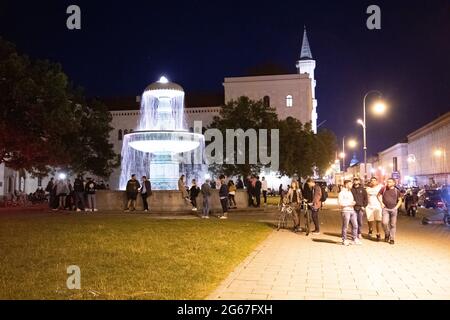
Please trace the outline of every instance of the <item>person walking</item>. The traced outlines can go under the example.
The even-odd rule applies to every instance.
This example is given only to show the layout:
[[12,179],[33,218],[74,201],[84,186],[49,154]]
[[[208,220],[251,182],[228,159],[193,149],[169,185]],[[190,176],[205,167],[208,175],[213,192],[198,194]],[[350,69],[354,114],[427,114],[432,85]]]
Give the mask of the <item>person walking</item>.
[[219,191],[219,196],[222,208],[222,216],[220,216],[220,219],[227,219],[228,217],[228,188],[225,182],[225,177],[224,175],[220,175],[219,180],[220,178],[221,185]]
[[357,213],[354,208],[356,202],[353,195],[352,188],[352,184],[351,180],[344,180],[344,187],[338,196],[338,202],[341,208],[342,222],[342,231],[341,229],[342,243],[343,245],[347,246],[351,243],[347,239],[347,231],[349,223],[352,225],[353,244],[359,245],[363,244],[358,237],[358,230]]
[[85,209],[85,190],[83,178],[81,175],[77,175],[79,176],[75,179],[73,189],[74,187],[74,204],[77,212],[84,211]]
[[132,174],[131,179],[127,182],[126,188],[127,200],[127,206],[125,210],[125,212],[134,211],[136,210],[135,205],[136,207],[136,203],[138,192],[141,187],[139,182],[136,178],[136,174]]
[[244,183],[247,191],[248,201],[248,205],[249,207],[253,207],[254,206],[253,195],[252,176],[247,176]]
[[237,207],[235,199],[235,197],[237,189],[232,179],[228,182],[229,202],[229,208],[232,209],[236,209]]
[[396,226],[397,222],[398,210],[402,204],[402,200],[400,191],[395,187],[395,179],[389,178],[386,185],[380,192],[378,195],[378,198],[381,203],[382,209],[382,222],[385,234],[385,242],[389,242],[391,245],[395,245]]
[[147,178],[148,177],[144,176],[142,178],[142,186],[140,190],[141,196],[143,202],[144,212],[148,212],[149,211],[148,198],[152,196],[152,192],[151,183]]
[[311,214],[312,218],[315,228],[311,234],[320,234],[319,211],[322,205],[321,198],[322,200],[322,192],[320,187],[312,178],[308,178],[304,186],[303,190],[304,194],[304,198],[307,200],[309,208],[311,209]]
[[261,181],[262,187],[262,192],[264,201],[264,205],[267,205],[267,201],[268,185],[267,181],[264,176],[263,178],[262,176],[262,183]]
[[193,206],[192,211],[197,211],[197,198],[200,192],[199,186],[198,188],[195,178],[194,180],[193,178],[191,187],[189,190],[189,194],[190,200]]
[[362,233],[363,215],[366,208],[368,204],[368,195],[366,190],[361,183],[361,180],[358,178],[354,178],[353,181],[353,185],[351,191],[353,195],[355,202],[354,209],[356,213],[358,228],[358,238],[362,240]]
[[209,219],[210,208],[210,204],[211,188],[209,179],[208,179],[202,184],[201,188],[201,192],[203,197],[203,203],[202,214],[203,212],[202,218],[207,219]]
[[66,202],[66,198],[70,191],[67,183],[65,179],[61,179],[57,181],[56,188],[56,194],[59,201],[58,209],[61,210],[65,210]]
[[377,241],[381,241],[382,219],[382,205],[379,199],[378,200],[378,195],[382,189],[382,185],[378,183],[377,177],[371,177],[369,185],[366,189],[368,196],[368,204],[366,208],[366,216],[368,221],[369,233],[368,232],[369,237],[373,237],[374,224],[376,228],[376,237]]
[[96,196],[97,186],[95,182],[92,178],[88,178],[86,184],[85,189],[87,196],[87,207],[86,211],[91,212],[97,212],[98,210],[96,204]]

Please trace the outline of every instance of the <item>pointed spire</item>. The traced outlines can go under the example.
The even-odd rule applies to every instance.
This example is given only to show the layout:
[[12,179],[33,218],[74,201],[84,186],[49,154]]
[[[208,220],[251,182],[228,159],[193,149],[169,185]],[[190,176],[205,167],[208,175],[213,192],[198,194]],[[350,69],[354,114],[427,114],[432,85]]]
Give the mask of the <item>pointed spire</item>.
[[311,60],[313,59],[312,54],[309,43],[307,35],[306,27],[305,25],[304,30],[303,41],[302,46],[300,59],[303,60]]

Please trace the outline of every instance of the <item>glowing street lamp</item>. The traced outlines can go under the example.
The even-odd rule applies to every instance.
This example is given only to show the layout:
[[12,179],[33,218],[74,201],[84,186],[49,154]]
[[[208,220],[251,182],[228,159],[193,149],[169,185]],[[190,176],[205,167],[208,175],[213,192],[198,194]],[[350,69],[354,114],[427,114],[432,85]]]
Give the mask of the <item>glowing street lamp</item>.
[[357,146],[357,141],[353,139],[348,141],[348,146],[353,149]]
[[373,93],[377,93],[380,98],[373,106],[373,112],[378,115],[385,113],[386,109],[387,108],[385,103],[381,100],[381,96],[382,96],[381,92],[374,90],[373,90],[366,93],[363,100],[363,119],[359,119],[357,122],[362,126],[363,130],[364,153],[364,178],[366,181],[367,177],[367,146],[366,131],[367,127],[366,116],[366,100],[369,95]]
[[439,157],[440,157],[444,154],[443,153],[442,149],[436,149],[434,152],[434,156]]

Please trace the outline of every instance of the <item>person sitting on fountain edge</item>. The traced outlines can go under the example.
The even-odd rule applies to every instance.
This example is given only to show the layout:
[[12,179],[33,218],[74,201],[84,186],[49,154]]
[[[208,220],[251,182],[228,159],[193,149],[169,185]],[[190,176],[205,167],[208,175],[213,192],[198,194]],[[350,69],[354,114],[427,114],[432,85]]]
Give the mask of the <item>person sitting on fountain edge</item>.
[[139,182],[136,178],[136,174],[132,174],[131,178],[127,183],[126,189],[127,199],[127,206],[125,210],[125,212],[134,211],[136,210],[135,206],[136,204],[137,196],[139,192],[140,187],[141,187]]

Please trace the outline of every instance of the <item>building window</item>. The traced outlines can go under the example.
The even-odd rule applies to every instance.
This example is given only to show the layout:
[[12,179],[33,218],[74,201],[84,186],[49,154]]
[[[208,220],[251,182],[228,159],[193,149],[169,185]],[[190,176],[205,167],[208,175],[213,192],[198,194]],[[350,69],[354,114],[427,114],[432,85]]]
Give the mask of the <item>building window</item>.
[[121,141],[123,140],[123,134],[122,130],[119,130],[118,133],[118,140]]
[[270,108],[270,98],[269,96],[265,96],[263,99],[263,101],[264,107],[269,108]]
[[293,97],[290,95],[289,94],[286,98],[286,107],[293,107]]
[[42,187],[42,177],[38,177],[38,187]]
[[398,162],[397,157],[394,157],[393,160],[393,172],[398,172]]
[[127,135],[128,134],[128,130],[124,130],[124,135]]

